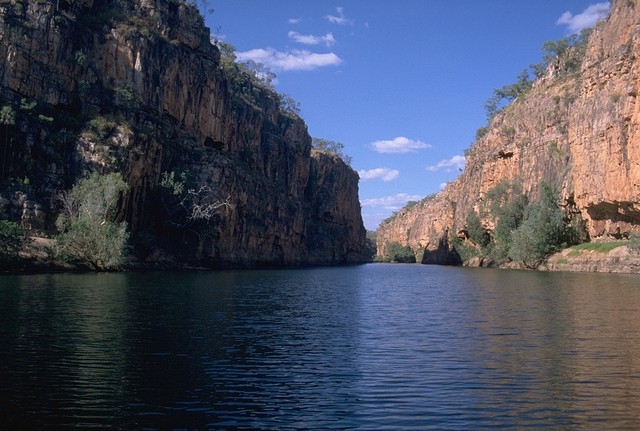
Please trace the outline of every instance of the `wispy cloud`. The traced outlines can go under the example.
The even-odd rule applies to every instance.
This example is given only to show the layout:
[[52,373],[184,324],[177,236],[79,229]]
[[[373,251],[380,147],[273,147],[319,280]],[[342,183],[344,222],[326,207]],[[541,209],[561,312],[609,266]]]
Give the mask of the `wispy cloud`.
[[381,179],[381,180],[386,182],[391,181],[397,179],[399,175],[399,171],[395,169],[385,168],[376,168],[369,170],[359,170],[358,173],[361,180]]
[[610,2],[595,3],[587,7],[582,13],[575,15],[568,11],[562,14],[555,24],[566,25],[569,31],[573,34],[578,33],[584,29],[592,27],[600,20],[606,17],[610,8]]
[[333,45],[336,41],[332,33],[328,33],[323,36],[303,35],[299,33],[291,30],[288,34],[288,37],[296,42],[303,44],[309,45],[313,45],[324,44],[327,46]]
[[299,18],[292,18],[288,19],[288,23],[291,24],[298,24],[302,22],[303,20],[304,19],[297,17]]
[[337,14],[335,15],[328,15],[325,17],[329,22],[340,25],[349,25],[353,24],[353,20],[346,17],[344,13],[343,7],[337,7],[336,10]]
[[426,169],[429,171],[434,172],[444,170],[449,172],[453,170],[454,168],[459,169],[463,169],[465,165],[466,161],[464,156],[457,155],[450,158],[452,159],[442,160],[434,165],[427,166]]
[[430,148],[432,146],[419,140],[413,140],[402,136],[389,140],[381,140],[373,142],[371,145],[374,150],[379,153],[404,153],[415,152],[419,150]]
[[324,54],[315,53],[305,50],[294,50],[286,52],[278,51],[272,48],[265,49],[254,49],[247,51],[236,53],[237,61],[242,62],[251,60],[264,65],[273,70],[286,71],[308,71],[323,67],[341,65],[342,59],[332,52]]
[[407,202],[412,201],[417,201],[423,198],[423,196],[417,195],[411,195],[404,193],[397,193],[399,194],[379,198],[365,199],[361,200],[361,205],[364,207],[383,207],[390,210],[396,210],[400,209],[405,206]]

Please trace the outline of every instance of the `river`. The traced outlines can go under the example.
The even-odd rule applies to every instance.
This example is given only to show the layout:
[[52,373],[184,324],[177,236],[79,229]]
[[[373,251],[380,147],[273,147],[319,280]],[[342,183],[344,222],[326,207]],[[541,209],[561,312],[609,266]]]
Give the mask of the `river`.
[[636,429],[640,423],[640,275],[529,272],[413,265],[372,264],[353,267],[275,270],[0,276],[0,429],[112,428],[119,429],[311,430],[326,429],[390,430],[503,429]]

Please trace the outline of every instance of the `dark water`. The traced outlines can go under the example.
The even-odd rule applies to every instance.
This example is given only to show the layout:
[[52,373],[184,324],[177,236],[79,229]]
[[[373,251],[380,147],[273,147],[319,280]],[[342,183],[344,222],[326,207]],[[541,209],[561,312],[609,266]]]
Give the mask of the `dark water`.
[[0,429],[37,429],[105,427],[127,429],[360,429],[364,430],[459,429],[640,429],[640,276],[626,275],[536,273],[410,265],[369,265],[357,267],[275,271],[19,276],[0,276]]

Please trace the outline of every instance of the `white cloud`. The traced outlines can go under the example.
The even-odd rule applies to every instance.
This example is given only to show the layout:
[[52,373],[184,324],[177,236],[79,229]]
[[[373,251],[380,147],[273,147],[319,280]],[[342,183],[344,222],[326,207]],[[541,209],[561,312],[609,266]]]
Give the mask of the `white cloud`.
[[402,153],[415,152],[422,149],[426,149],[432,147],[430,145],[418,140],[413,140],[400,136],[402,137],[397,137],[391,140],[381,140],[373,142],[371,145],[376,152],[381,153]]
[[323,36],[303,35],[299,33],[291,30],[288,34],[289,38],[297,42],[302,44],[311,45],[326,44],[326,46],[332,46],[336,41],[332,33],[328,33]]
[[329,22],[340,25],[346,25],[353,24],[353,20],[346,18],[345,13],[344,15],[343,7],[337,7],[336,9],[337,15],[328,15],[325,17]]
[[290,18],[288,21],[289,24],[298,24],[302,22],[304,20],[301,18]]
[[562,14],[555,24],[566,25],[569,31],[573,34],[578,33],[586,28],[592,27],[600,20],[606,17],[610,8],[610,3],[607,2],[593,4],[587,7],[582,13],[575,15],[568,11]]
[[359,170],[358,173],[361,180],[380,179],[386,182],[391,181],[397,179],[399,175],[399,171],[395,169],[385,168],[377,168],[369,170]]
[[342,59],[332,52],[324,54],[315,53],[305,50],[294,50],[287,52],[278,51],[272,48],[254,49],[247,51],[235,53],[239,62],[251,61],[250,60],[260,63],[273,70],[288,71],[298,71],[302,70],[306,71],[328,66],[336,66],[342,63]]
[[396,210],[400,209],[405,206],[407,202],[412,201],[417,201],[423,198],[423,196],[417,195],[411,195],[404,193],[400,193],[395,195],[379,198],[365,199],[361,200],[362,207],[383,207],[390,210]]
[[459,169],[463,169],[465,165],[466,161],[464,156],[457,155],[447,160],[442,160],[435,165],[427,166],[426,170],[433,172],[444,170],[450,172],[454,168]]

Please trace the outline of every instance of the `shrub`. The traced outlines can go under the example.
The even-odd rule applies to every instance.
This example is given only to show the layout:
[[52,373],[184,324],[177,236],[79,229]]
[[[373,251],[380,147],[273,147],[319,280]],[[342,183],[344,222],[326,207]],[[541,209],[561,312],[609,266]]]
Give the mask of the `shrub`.
[[479,217],[475,211],[470,211],[466,219],[467,231],[471,240],[476,244],[482,247],[486,247],[490,241],[490,237],[485,228],[482,224]]
[[118,202],[122,194],[128,190],[128,186],[119,174],[115,173],[104,175],[93,173],[88,177],[80,180],[70,191],[63,193],[58,196],[63,208],[56,225],[62,232],[56,239],[59,256],[66,260],[87,264],[96,270],[110,270],[117,269],[123,264],[128,238],[125,222],[119,223],[115,221]]
[[22,228],[17,223],[6,220],[0,220],[0,262],[6,262],[15,259],[24,244],[26,237]]
[[486,194],[486,198],[490,215],[494,218],[495,223],[494,236],[494,243],[491,250],[492,257],[498,260],[507,258],[509,249],[512,241],[512,232],[521,225],[524,218],[525,209],[527,205],[527,199],[525,195],[521,193],[519,184],[504,181],[498,184]]
[[545,260],[548,255],[567,245],[576,235],[572,232],[572,228],[566,225],[563,213],[558,204],[559,196],[558,190],[549,183],[543,182],[541,186],[541,196],[539,201],[528,205],[525,212],[525,218],[522,224],[517,229],[513,231],[511,245],[509,249],[509,257],[529,268],[536,268]]
[[387,245],[386,253],[390,261],[398,263],[415,263],[416,259],[415,255],[411,247],[407,246],[403,246],[397,242],[393,242]]
[[451,242],[455,251],[457,252],[463,262],[466,262],[470,260],[475,257],[478,257],[478,249],[468,244],[459,237],[454,235],[451,239]]
[[349,165],[351,164],[352,158],[344,153],[344,149],[345,145],[340,142],[328,140],[323,138],[312,137],[312,148],[320,152],[338,156],[347,164]]

